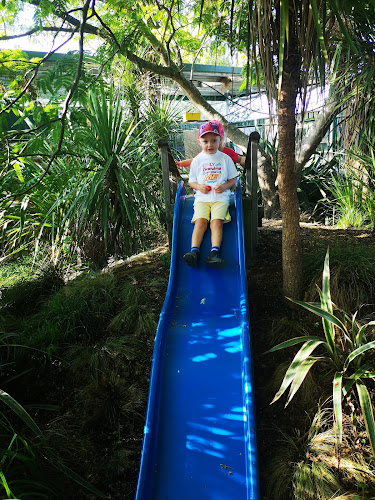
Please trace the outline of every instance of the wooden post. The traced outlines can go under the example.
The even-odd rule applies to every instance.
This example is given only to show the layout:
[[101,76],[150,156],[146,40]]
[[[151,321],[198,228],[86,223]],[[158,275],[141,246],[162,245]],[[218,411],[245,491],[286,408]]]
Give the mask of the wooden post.
[[245,246],[246,258],[248,259],[254,255],[258,242],[258,212],[257,189],[258,185],[257,170],[257,155],[260,136],[258,132],[252,132],[249,137],[245,165],[245,193],[243,201],[243,209],[244,231]]
[[251,176],[252,180],[251,185],[251,198],[252,202],[251,221],[251,226],[252,234],[251,238],[252,244],[252,252],[251,256],[255,254],[258,243],[258,175],[257,170],[258,146],[260,138],[260,134],[257,132],[253,132],[250,134],[251,148]]
[[163,186],[165,205],[166,223],[168,235],[168,240],[170,251],[172,246],[173,215],[174,209],[174,205],[178,181],[178,171],[169,147],[168,141],[165,139],[160,139],[158,143],[159,152],[161,157],[162,172]]

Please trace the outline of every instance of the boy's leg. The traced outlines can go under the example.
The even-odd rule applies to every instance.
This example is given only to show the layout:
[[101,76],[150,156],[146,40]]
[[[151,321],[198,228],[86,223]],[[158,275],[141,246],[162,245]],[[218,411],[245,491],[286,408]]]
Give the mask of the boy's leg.
[[205,263],[213,267],[220,268],[225,267],[225,262],[220,256],[220,248],[222,240],[223,230],[223,220],[219,219],[212,220],[210,225],[211,231],[211,251],[207,258],[205,259]]
[[211,232],[211,241],[212,245],[210,254],[205,261],[210,266],[219,268],[221,267],[225,267],[225,262],[220,256],[220,249],[222,241],[223,235],[223,226],[224,222],[229,221],[230,217],[228,210],[228,204],[218,202],[212,210],[212,219],[210,224]]
[[192,267],[197,267],[199,259],[200,251],[200,247],[205,232],[207,228],[208,222],[205,218],[198,218],[195,222],[191,242],[191,251],[187,253],[183,256],[185,263]]
[[208,225],[208,221],[206,219],[202,218],[198,218],[195,222],[191,241],[191,247],[193,247],[200,248],[203,238],[204,235]]
[[223,220],[219,219],[215,219],[210,222],[211,235],[211,241],[212,247],[216,247],[220,249],[222,241],[223,231]]
[[187,253],[183,256],[185,263],[192,267],[197,267],[198,265],[200,253],[200,248],[203,238],[205,232],[207,228],[210,215],[210,204],[203,202],[195,202],[194,207],[194,213],[192,221],[194,223],[194,227],[191,242],[191,251]]

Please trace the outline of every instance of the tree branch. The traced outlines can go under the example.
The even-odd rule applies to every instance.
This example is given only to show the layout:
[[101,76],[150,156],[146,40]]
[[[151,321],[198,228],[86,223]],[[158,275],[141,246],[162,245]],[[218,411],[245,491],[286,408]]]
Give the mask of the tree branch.
[[[56,8],[55,4],[52,2],[50,2],[54,9],[53,11],[56,16],[62,19],[77,28],[79,28],[82,26],[80,21],[74,17],[68,14],[68,12],[59,12]],[[85,33],[91,34],[98,35],[98,28],[85,22]],[[28,3],[38,7],[40,4],[40,0],[29,0],[24,3]],[[86,7],[81,8],[76,10],[82,10]]]
[[38,32],[64,32],[71,33],[76,31],[75,29],[69,28],[47,27],[36,27],[24,33],[16,35],[8,35],[0,36],[0,41],[9,40],[20,38],[24,37],[29,36]]
[[[91,1],[95,2],[95,0],[86,0],[86,1],[82,9],[82,23],[80,24],[79,35],[79,57],[75,79],[68,93],[64,102],[63,111],[60,120],[61,124],[61,128],[57,147],[51,156],[48,164],[42,175],[38,179],[35,183],[26,190],[22,192],[2,198],[1,201],[5,201],[17,197],[22,196],[39,184],[48,173],[55,159],[61,150],[63,140],[65,131],[66,119],[68,111],[68,106],[78,85],[81,75],[82,70],[84,53],[83,48],[83,42],[85,30],[85,25],[88,15],[88,9]],[[35,72],[33,78],[35,78]]]
[[334,119],[342,109],[334,99],[329,99],[324,105],[323,109],[319,114],[310,130],[310,133],[305,136],[302,142],[296,157],[295,169],[298,176],[300,176],[302,169],[305,165],[311,156],[316,150],[318,146],[327,132]]
[[4,113],[20,100],[27,91],[33,81],[36,77],[38,72],[41,65],[50,58],[52,54],[53,54],[58,50],[64,45],[66,44],[68,40],[66,40],[55,49],[48,52],[41,60],[36,63],[34,68],[26,72],[25,77],[32,71],[34,72],[32,76],[20,93],[17,97],[13,100],[4,108],[0,110],[0,115]]

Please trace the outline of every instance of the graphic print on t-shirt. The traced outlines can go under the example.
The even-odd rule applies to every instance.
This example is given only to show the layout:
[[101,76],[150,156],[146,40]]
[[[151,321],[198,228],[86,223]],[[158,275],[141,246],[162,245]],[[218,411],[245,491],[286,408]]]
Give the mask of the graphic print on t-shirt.
[[222,163],[220,162],[204,162],[202,166],[203,176],[203,183],[205,184],[212,185],[216,185],[220,183],[220,179],[222,175]]

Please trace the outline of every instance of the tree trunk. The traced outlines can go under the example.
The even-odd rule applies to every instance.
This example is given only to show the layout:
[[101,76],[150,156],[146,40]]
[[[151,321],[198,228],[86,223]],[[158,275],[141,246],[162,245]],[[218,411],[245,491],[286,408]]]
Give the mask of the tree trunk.
[[295,169],[295,136],[296,128],[295,111],[297,91],[296,92],[295,71],[298,55],[289,54],[284,63],[284,70],[279,98],[278,117],[278,137],[279,141],[278,158],[278,183],[280,206],[282,214],[282,252],[283,286],[284,293],[287,297],[299,299],[301,295],[302,287],[301,246],[299,219],[299,205],[297,193],[297,173]]

